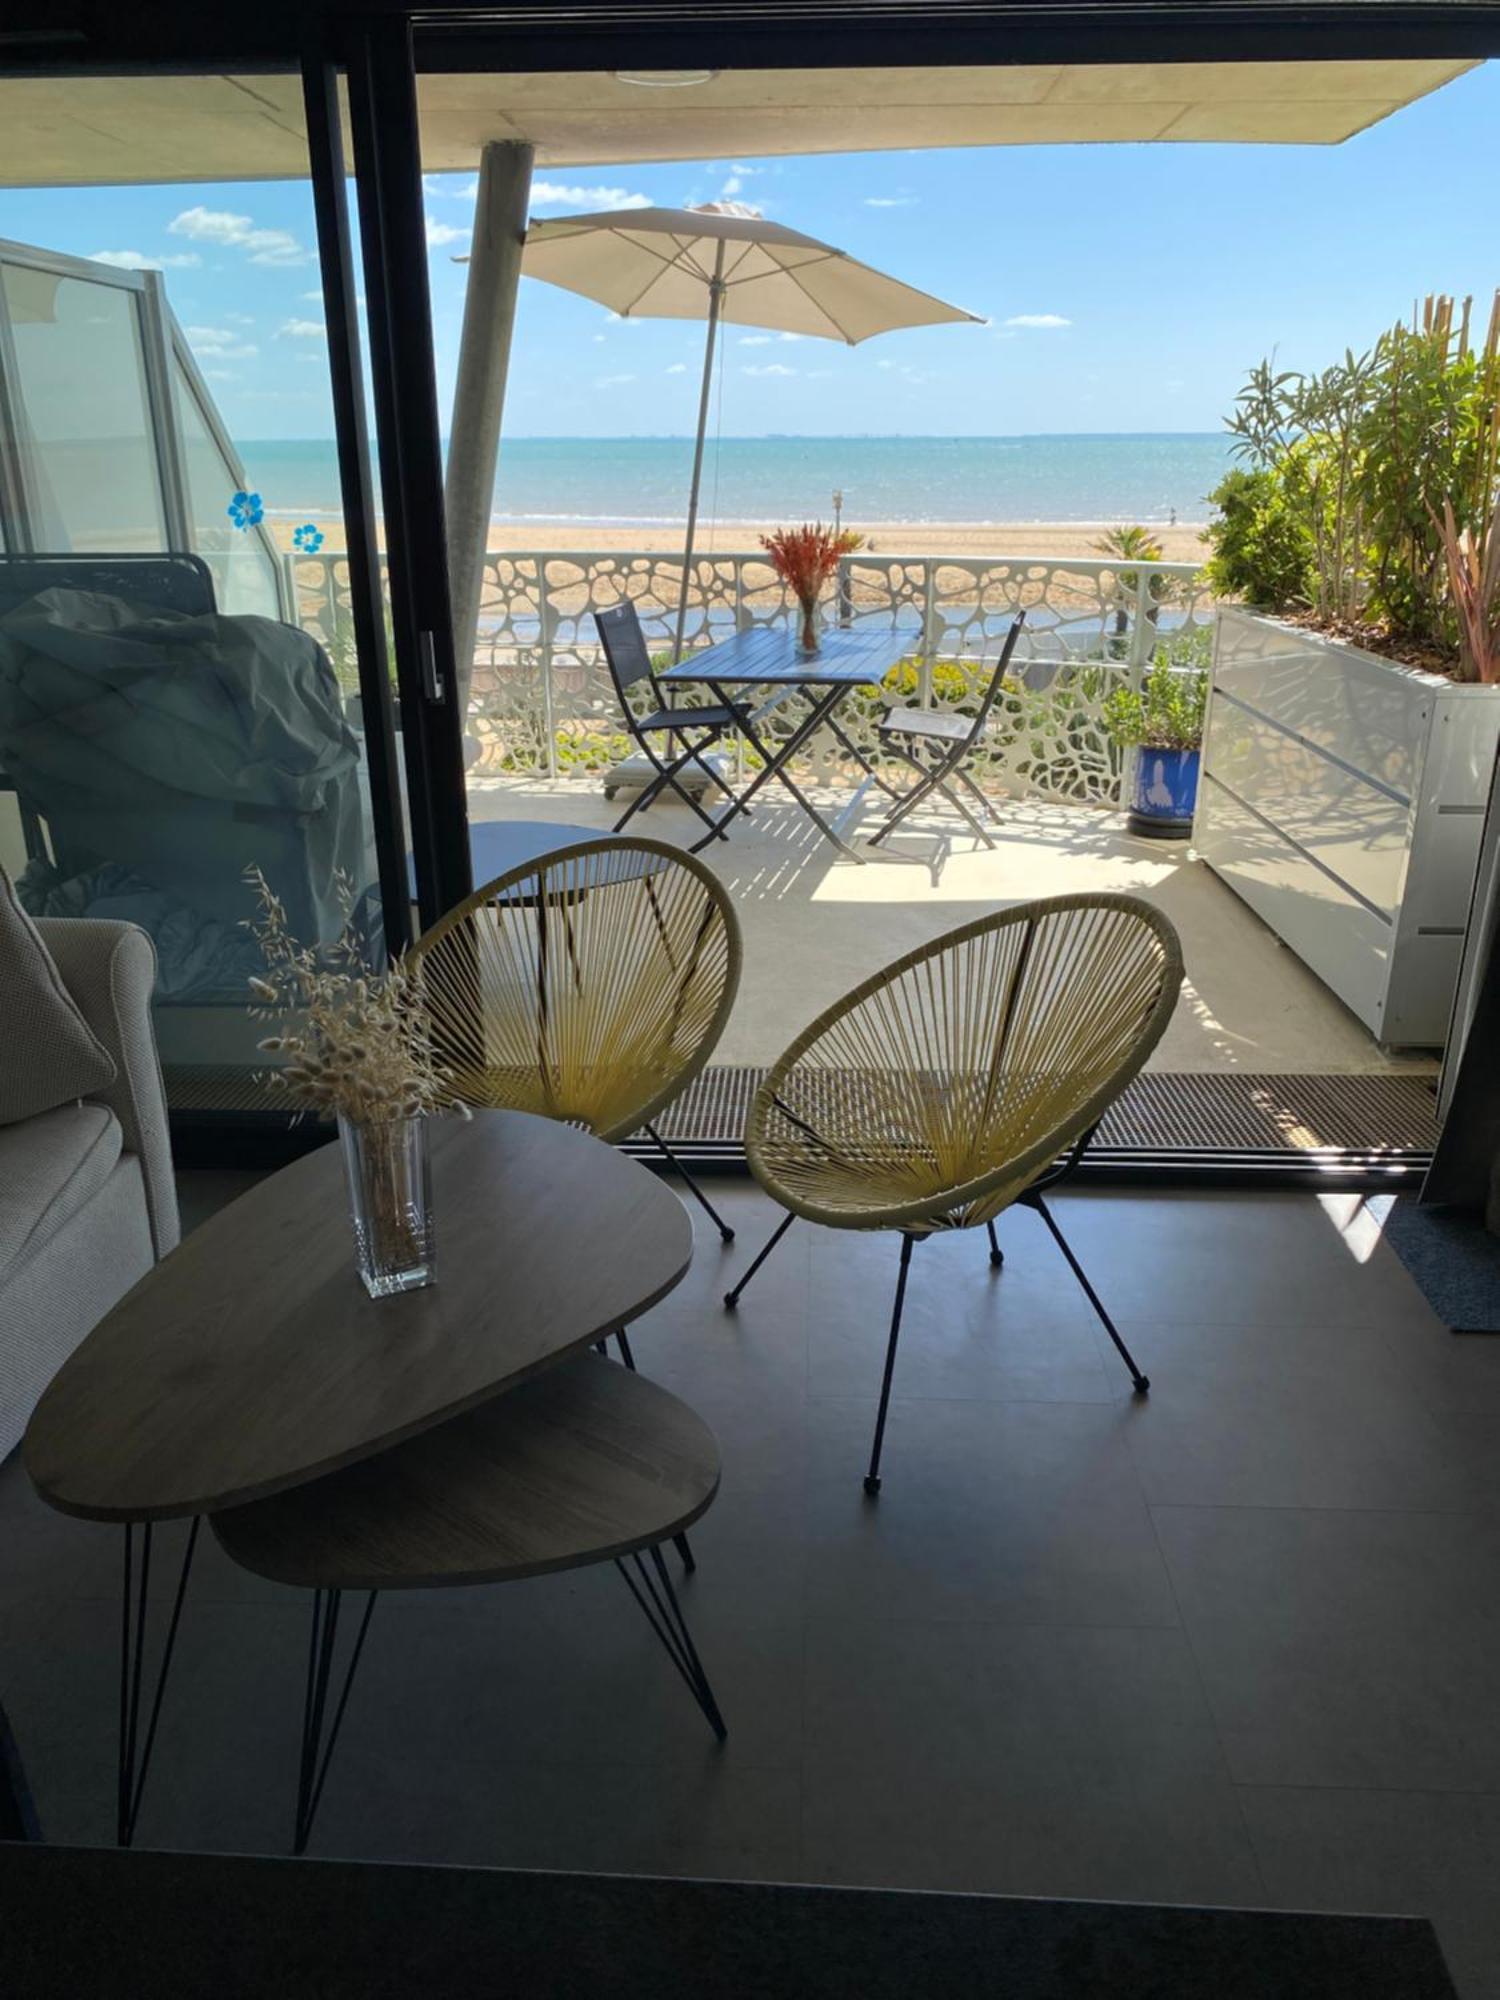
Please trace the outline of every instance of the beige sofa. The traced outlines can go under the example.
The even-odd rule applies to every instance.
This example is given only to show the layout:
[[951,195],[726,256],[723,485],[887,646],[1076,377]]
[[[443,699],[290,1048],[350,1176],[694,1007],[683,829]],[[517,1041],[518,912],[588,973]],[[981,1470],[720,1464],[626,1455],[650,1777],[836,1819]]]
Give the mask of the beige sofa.
[[[156,960],[149,938],[132,924],[92,919],[50,919],[35,925],[66,991],[114,1065],[115,1077],[86,1096],[0,1126],[0,1459],[17,1444],[36,1401],[57,1369],[110,1307],[178,1241],[179,1227],[163,1090],[149,1012]],[[36,1015],[24,1014],[0,1035],[0,1063],[47,1069],[46,1030]]]

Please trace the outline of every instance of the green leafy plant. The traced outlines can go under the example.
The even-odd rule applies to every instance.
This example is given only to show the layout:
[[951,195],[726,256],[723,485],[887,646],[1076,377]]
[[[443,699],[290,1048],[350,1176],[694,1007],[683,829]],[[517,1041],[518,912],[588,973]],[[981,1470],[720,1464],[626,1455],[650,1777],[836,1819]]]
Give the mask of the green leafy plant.
[[1178,664],[1167,645],[1159,648],[1141,688],[1119,687],[1106,698],[1103,709],[1106,727],[1121,746],[1193,751],[1201,746],[1207,691],[1207,670],[1200,666]]
[[1362,595],[1359,556],[1362,538],[1360,497],[1356,476],[1359,461],[1358,426],[1376,371],[1375,358],[1348,350],[1344,360],[1315,375],[1274,373],[1268,360],[1253,369],[1226,425],[1237,441],[1235,448],[1258,471],[1271,473],[1288,509],[1310,544],[1309,582],[1312,605],[1322,617],[1348,617],[1356,610]]
[[1213,596],[1237,598],[1257,608],[1278,611],[1311,602],[1314,555],[1313,538],[1284,488],[1279,473],[1269,468],[1230,470],[1209,498],[1216,511],[1206,533],[1213,553],[1205,567],[1206,582]]
[[1216,591],[1274,611],[1310,611],[1315,621],[1405,657],[1472,674],[1472,649],[1464,637],[1445,537],[1445,510],[1451,508],[1455,535],[1483,535],[1500,493],[1500,297],[1497,293],[1483,341],[1473,338],[1472,303],[1434,294],[1409,323],[1396,323],[1364,356],[1348,351],[1342,361],[1316,375],[1276,371],[1269,360],[1253,369],[1226,424],[1247,466],[1227,477],[1216,492],[1209,582]]
[[1359,488],[1368,544],[1368,612],[1411,643],[1449,650],[1460,640],[1443,542],[1442,511],[1450,505],[1458,528],[1482,533],[1493,509],[1500,472],[1500,298],[1498,294],[1483,346],[1472,346],[1470,302],[1456,313],[1452,298],[1428,298],[1420,325],[1392,327],[1377,347],[1378,371],[1371,396],[1356,425],[1360,455]]

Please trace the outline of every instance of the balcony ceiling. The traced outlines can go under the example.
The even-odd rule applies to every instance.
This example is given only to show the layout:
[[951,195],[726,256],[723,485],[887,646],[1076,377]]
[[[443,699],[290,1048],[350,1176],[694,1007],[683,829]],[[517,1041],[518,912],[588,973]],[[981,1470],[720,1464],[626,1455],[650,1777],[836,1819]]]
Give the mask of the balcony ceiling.
[[[419,81],[424,163],[433,171],[471,169],[488,139],[529,139],[545,168],[695,159],[1024,144],[1138,142],[1339,143],[1476,65],[1468,61],[1354,61],[726,71],[687,88],[641,87],[607,73],[425,75]],[[302,177],[306,172],[300,84],[294,75],[14,78],[0,84],[0,186],[184,183]]]

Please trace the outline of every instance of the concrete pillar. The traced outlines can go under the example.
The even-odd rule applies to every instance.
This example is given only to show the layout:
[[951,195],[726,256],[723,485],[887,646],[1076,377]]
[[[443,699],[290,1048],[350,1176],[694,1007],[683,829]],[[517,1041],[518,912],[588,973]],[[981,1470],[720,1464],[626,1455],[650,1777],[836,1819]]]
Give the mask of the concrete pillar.
[[482,590],[483,568],[492,511],[502,417],[531,182],[533,147],[522,142],[487,142],[480,160],[472,242],[445,480],[445,503],[455,656],[462,704],[467,705]]

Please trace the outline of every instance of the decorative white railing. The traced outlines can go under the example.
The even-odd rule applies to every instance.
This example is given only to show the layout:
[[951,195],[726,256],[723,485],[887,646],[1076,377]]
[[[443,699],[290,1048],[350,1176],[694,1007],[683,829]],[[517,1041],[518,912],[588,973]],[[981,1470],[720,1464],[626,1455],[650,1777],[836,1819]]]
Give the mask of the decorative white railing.
[[[1195,565],[1067,557],[946,557],[863,552],[845,560],[827,609],[829,620],[872,619],[911,632],[911,656],[880,692],[853,697],[840,719],[864,751],[879,756],[875,726],[891,699],[964,710],[979,698],[1012,617],[1024,607],[1029,617],[1007,686],[974,769],[995,790],[1101,803],[1118,798],[1121,758],[1102,721],[1103,702],[1114,686],[1138,682],[1160,647],[1184,665],[1206,663],[1209,606]],[[479,745],[478,772],[592,777],[628,751],[591,615],[625,599],[634,603],[652,647],[670,654],[682,574],[681,557],[644,552],[550,553],[492,553],[487,561],[467,725]],[[690,651],[743,628],[790,619],[788,596],[760,552],[696,557],[684,641]],[[345,565],[339,556],[299,561],[296,573],[302,624],[322,640],[346,675],[352,660]],[[838,761],[830,742],[812,761],[832,773]]]

